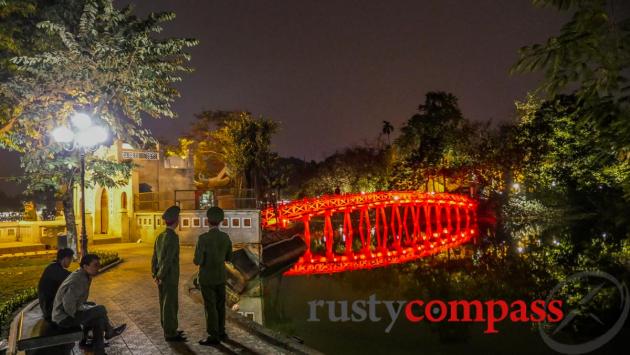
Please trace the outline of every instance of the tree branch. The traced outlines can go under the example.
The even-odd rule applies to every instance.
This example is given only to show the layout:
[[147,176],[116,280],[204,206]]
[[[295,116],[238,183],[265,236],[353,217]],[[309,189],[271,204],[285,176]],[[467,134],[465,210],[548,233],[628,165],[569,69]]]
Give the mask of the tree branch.
[[17,121],[17,117],[13,117],[6,123],[4,127],[0,128],[0,135],[6,134],[7,132],[11,130]]

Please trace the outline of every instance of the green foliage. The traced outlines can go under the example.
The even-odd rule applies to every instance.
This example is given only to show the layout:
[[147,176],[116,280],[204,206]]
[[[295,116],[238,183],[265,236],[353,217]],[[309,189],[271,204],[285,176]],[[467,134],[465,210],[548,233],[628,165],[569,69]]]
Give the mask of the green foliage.
[[402,156],[407,157],[421,164],[429,166],[440,163],[445,152],[455,140],[461,136],[461,130],[464,124],[464,119],[458,106],[457,99],[453,94],[442,92],[430,92],[426,94],[425,102],[418,107],[418,113],[411,117],[401,129],[401,135],[396,142],[400,150]]
[[618,102],[627,100],[628,92],[622,93],[623,86],[626,81],[623,72],[630,63],[630,19],[626,18],[621,19],[615,18],[615,13],[608,11],[614,8],[610,1],[600,0],[563,1],[559,0],[535,0],[534,4],[541,6],[553,6],[561,10],[573,11],[572,19],[563,26],[559,35],[549,38],[545,44],[538,44],[521,48],[520,59],[513,68],[513,72],[545,71],[545,80],[540,87],[552,96],[572,83],[579,83],[578,95],[582,100],[601,99],[607,96]]
[[91,253],[96,254],[99,258],[101,267],[104,267],[113,263],[119,260],[120,259],[118,253],[116,252],[103,251],[95,250],[96,251],[91,251]]
[[[196,40],[172,38],[156,38],[155,34],[161,31],[161,24],[175,18],[173,13],[153,13],[143,19],[133,15],[131,6],[120,10],[114,7],[111,0],[89,0],[81,2],[67,0],[59,3],[59,7],[47,6],[42,2],[31,20],[40,20],[32,30],[35,37],[43,39],[26,54],[11,58],[12,70],[8,79],[0,83],[0,147],[22,153],[21,162],[25,172],[24,181],[29,192],[44,191],[52,187],[63,195],[69,234],[74,234],[71,192],[79,173],[79,154],[72,154],[50,137],[52,129],[59,126],[69,126],[69,118],[75,111],[89,114],[98,125],[107,127],[113,140],[119,140],[140,147],[155,143],[149,131],[142,127],[142,115],[153,118],[174,117],[171,105],[178,94],[172,85],[182,80],[180,74],[192,71],[185,63],[191,58],[184,50],[197,44]],[[88,182],[110,187],[122,184],[129,178],[132,166],[130,162],[112,162],[106,155],[106,151],[87,157]]]
[[[17,293],[13,296],[7,300],[3,301],[0,305],[0,326],[1,328],[8,327],[11,320],[12,315],[19,309],[29,302],[37,298],[37,288],[32,287],[23,290]],[[0,328],[0,333],[2,331]]]
[[[234,179],[235,186],[239,189],[245,187],[254,188],[259,196],[263,190],[265,180],[270,181],[270,170],[278,156],[271,152],[271,138],[277,131],[279,127],[278,123],[262,116],[257,118],[246,112],[236,112],[206,111],[198,116],[198,121],[192,129],[197,142],[197,151],[201,154],[210,152],[219,158],[226,166],[230,177]],[[208,129],[210,125],[216,125],[215,131]]]
[[389,161],[390,150],[364,146],[355,146],[335,153],[313,167],[314,173],[304,184],[303,194],[307,196],[314,196],[324,194],[333,194],[337,187],[344,193],[372,192],[386,189],[387,180],[387,169]]
[[[74,33],[63,22],[43,21],[36,27],[48,35],[52,43],[60,41],[60,48],[52,46],[33,55],[14,57],[11,61],[18,71],[0,87],[0,97],[11,106],[3,115],[4,126],[0,138],[2,147],[23,152],[22,164],[29,175],[28,183],[41,171],[45,172],[36,184],[58,186],[55,176],[62,179],[77,172],[77,157],[68,153],[48,137],[54,126],[67,125],[69,116],[76,111],[88,112],[99,124],[109,127],[113,137],[141,147],[154,141],[149,132],[142,128],[141,113],[153,117],[175,117],[169,106],[178,95],[171,85],[182,80],[178,74],[191,71],[184,63],[190,57],[183,50],[196,44],[195,40],[179,39],[156,39],[151,35],[161,30],[160,23],[174,19],[173,13],[152,14],[145,20],[133,15],[130,7],[119,11],[107,0],[86,1]],[[115,165],[104,163],[91,165],[111,172]],[[123,176],[129,172],[128,165],[118,169]],[[102,178],[108,175],[96,173]]]
[[15,26],[15,22],[22,20],[35,11],[35,5],[33,1],[12,1],[2,0],[0,3],[0,27],[0,53],[5,54],[16,54],[20,52],[21,48],[20,39],[18,35],[22,28]]
[[525,103],[517,103],[521,117],[518,129],[517,142],[525,152],[523,160],[524,177],[528,185],[544,191],[552,188],[566,190],[567,186],[580,190],[608,187],[619,187],[630,175],[630,165],[614,151],[607,149],[606,137],[592,121],[583,121],[584,108],[575,96],[558,96],[550,100],[543,102],[530,95]]
[[[52,21],[65,24],[73,29],[74,23],[78,21],[83,5],[83,0],[58,0],[54,1],[42,0],[5,0],[0,2],[0,80],[5,80],[18,69],[10,62],[11,58],[17,55],[31,55],[52,47],[56,47],[60,45],[59,41],[52,39],[41,31],[36,30],[39,22],[46,21]],[[1,101],[0,105],[7,105]]]
[[[615,13],[614,1],[598,0],[537,0],[533,3],[540,6],[552,6],[564,11],[572,11],[572,19],[563,26],[559,34],[548,39],[545,44],[537,44],[522,48],[520,52],[520,59],[513,68],[512,72],[529,72],[540,71],[544,72],[545,78],[539,87],[551,99],[557,94],[567,90],[573,90],[580,110],[579,123],[585,130],[597,130],[597,144],[603,153],[613,152],[621,159],[627,162],[630,158],[630,89],[627,76],[630,65],[630,17],[622,17],[622,13]],[[630,178],[626,177],[624,184],[630,194]]]
[[488,155],[487,145],[490,141],[488,135],[488,125],[474,124],[465,119],[459,109],[456,98],[453,94],[442,92],[427,92],[424,104],[419,105],[419,112],[410,118],[401,129],[401,134],[395,142],[393,165],[391,169],[390,187],[396,189],[422,189],[429,182],[441,179],[440,183],[456,188],[481,179],[489,178],[486,171],[488,167],[486,163]]

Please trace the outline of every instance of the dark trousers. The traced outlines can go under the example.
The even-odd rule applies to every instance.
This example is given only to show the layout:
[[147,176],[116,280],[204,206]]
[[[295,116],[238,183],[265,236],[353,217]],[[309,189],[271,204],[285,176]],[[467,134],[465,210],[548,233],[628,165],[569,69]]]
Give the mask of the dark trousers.
[[210,337],[219,338],[225,336],[225,322],[226,308],[225,310],[226,293],[225,284],[213,285],[207,285],[201,284],[200,287],[204,302],[204,306],[207,332]]
[[93,333],[94,341],[94,350],[95,354],[104,354],[104,332],[111,332],[111,325],[108,317],[106,308],[101,305],[97,305],[82,311],[77,311],[74,318],[67,318],[58,324],[60,327],[67,328],[82,326],[84,330],[91,329]]
[[160,315],[160,319],[164,334],[165,337],[173,337],[178,335],[177,331],[178,325],[178,283],[174,282],[167,283],[163,282],[158,287],[159,293]]

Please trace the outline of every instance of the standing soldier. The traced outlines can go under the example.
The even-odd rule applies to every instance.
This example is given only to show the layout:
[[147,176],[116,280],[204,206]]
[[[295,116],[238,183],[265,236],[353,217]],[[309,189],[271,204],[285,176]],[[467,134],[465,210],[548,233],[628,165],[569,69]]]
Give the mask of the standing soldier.
[[154,246],[154,251],[152,261],[152,275],[158,286],[159,293],[160,315],[161,324],[164,331],[165,340],[170,341],[179,342],[186,341],[182,331],[177,331],[178,323],[178,294],[179,272],[179,238],[175,230],[179,223],[179,218],[180,208],[177,206],[171,206],[163,213],[162,217],[167,227],[165,231],[157,236]]
[[199,266],[199,283],[203,298],[208,337],[198,343],[202,345],[210,345],[217,344],[222,340],[228,339],[225,330],[225,316],[226,310],[225,306],[226,294],[226,270],[224,262],[230,261],[232,253],[232,244],[228,235],[219,230],[218,226],[224,220],[224,213],[222,209],[217,207],[212,207],[207,210],[207,215],[211,230],[199,236],[196,246],[194,258],[194,263]]

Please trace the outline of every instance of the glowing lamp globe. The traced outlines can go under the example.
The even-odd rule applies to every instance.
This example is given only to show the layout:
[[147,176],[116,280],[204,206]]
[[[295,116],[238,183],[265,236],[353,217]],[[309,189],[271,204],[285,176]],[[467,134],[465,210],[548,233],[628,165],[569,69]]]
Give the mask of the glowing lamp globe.
[[74,139],[74,135],[72,131],[68,128],[64,126],[61,126],[56,128],[50,133],[55,141],[59,143],[70,143]]
[[77,136],[77,142],[80,146],[85,147],[92,147],[105,142],[108,137],[108,133],[106,129],[100,126],[92,126],[85,130],[80,132]]
[[83,113],[75,113],[71,118],[72,125],[76,128],[80,130],[84,130],[88,128],[92,125],[91,119],[87,114]]

